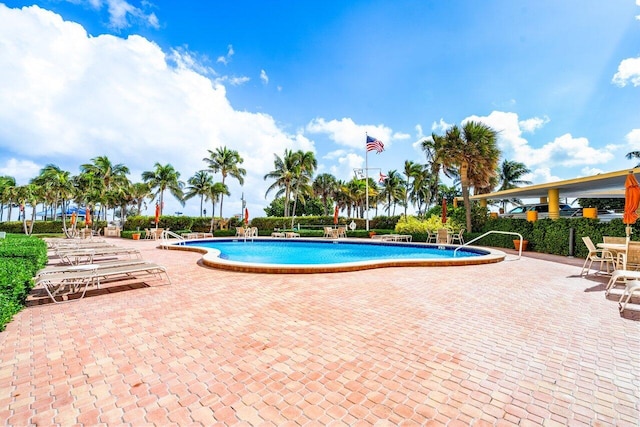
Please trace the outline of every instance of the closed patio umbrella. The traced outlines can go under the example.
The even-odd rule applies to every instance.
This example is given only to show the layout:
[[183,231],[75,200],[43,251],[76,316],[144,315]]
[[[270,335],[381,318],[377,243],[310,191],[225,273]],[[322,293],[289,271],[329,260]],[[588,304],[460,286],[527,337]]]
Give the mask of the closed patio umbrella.
[[89,226],[92,224],[92,220],[89,206],[87,206],[85,212],[85,223],[88,227]]
[[339,208],[338,205],[336,205],[334,210],[334,214],[333,219],[334,225],[337,225],[338,223],[339,212]]
[[75,226],[77,217],[77,213],[75,211],[71,213],[71,218],[70,222],[72,227]]
[[244,216],[244,220],[245,226],[248,226],[249,219],[249,215],[248,208],[245,208]]
[[631,228],[631,224],[633,224],[637,221],[638,217],[637,211],[640,203],[640,187],[633,173],[628,173],[625,183],[625,204],[623,218],[623,223],[627,224],[626,231],[626,237],[628,242],[630,240]]
[[159,221],[160,215],[160,204],[158,203],[156,203],[155,210],[155,227],[157,230]]

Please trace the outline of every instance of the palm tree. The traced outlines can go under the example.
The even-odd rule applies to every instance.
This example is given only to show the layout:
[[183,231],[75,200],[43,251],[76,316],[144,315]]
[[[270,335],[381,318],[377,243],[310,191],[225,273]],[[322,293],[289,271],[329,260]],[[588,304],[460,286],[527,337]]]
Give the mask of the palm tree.
[[8,176],[0,176],[0,221],[3,221],[4,208],[5,204],[8,204],[9,210],[9,219],[10,221],[11,209],[11,205],[9,197],[9,189],[16,186],[16,181],[14,177]]
[[[145,199],[153,197],[151,189],[148,183],[140,182],[142,183],[134,183],[130,186],[129,191],[131,198],[131,203],[135,205],[137,210],[137,215],[141,215],[141,209]],[[145,206],[146,209],[146,203]]]
[[313,182],[312,186],[313,190],[315,196],[321,198],[323,205],[323,212],[324,216],[328,216],[328,202],[330,198],[334,197],[337,187],[337,180],[333,175],[326,173],[317,176]]
[[106,219],[106,213],[108,206],[108,201],[105,194],[120,185],[127,185],[130,183],[126,175],[129,173],[129,168],[122,164],[113,164],[107,156],[98,156],[90,160],[93,162],[81,165],[81,172],[92,175],[100,182],[99,190],[101,202],[107,202],[101,206]]
[[296,171],[295,154],[290,150],[286,149],[283,158],[281,158],[275,154],[274,165],[274,170],[268,173],[264,176],[264,180],[271,179],[275,180],[273,184],[269,186],[265,194],[265,199],[271,190],[278,188],[275,199],[284,195],[284,216],[289,217],[289,203],[291,195],[292,186],[295,176]]
[[207,200],[211,200],[212,204],[212,215],[210,228],[210,232],[215,232],[215,214],[214,216],[216,202],[220,199],[222,195],[230,195],[230,193],[227,186],[221,182],[216,182],[209,188],[209,192],[206,196]]
[[203,202],[205,197],[210,193],[211,187],[213,184],[213,176],[206,171],[198,171],[193,176],[188,179],[187,184],[186,191],[184,198],[186,200],[190,199],[196,196],[200,196],[200,216],[203,217]]
[[67,235],[66,213],[68,208],[68,203],[73,197],[76,191],[71,173],[63,170],[59,167],[52,164],[48,164],[41,170],[39,175],[30,182],[42,187],[44,200],[50,204],[52,211],[52,219],[55,220],[58,207],[60,207],[63,224],[63,232]]
[[406,176],[406,187],[404,205],[404,212],[405,218],[407,215],[407,209],[409,202],[410,196],[414,194],[415,188],[415,184],[417,177],[418,179],[423,170],[423,165],[414,162],[409,160],[405,160],[404,167],[404,173]]
[[459,169],[460,180],[466,213],[466,229],[472,232],[471,215],[471,208],[469,196],[469,188],[484,189],[490,186],[492,179],[496,177],[500,152],[497,146],[497,132],[490,127],[480,122],[470,121],[463,125],[462,129],[455,125],[446,131],[444,153],[442,161],[444,167],[455,167]]
[[[309,183],[317,166],[317,161],[314,154],[310,151],[304,152],[300,150],[294,154],[295,162],[295,173],[294,178],[296,182],[294,196],[293,213],[291,223],[291,228],[293,228],[298,198],[304,203],[304,195],[312,195],[312,190]],[[302,188],[305,191],[301,191],[301,186]]]
[[426,139],[422,142],[422,148],[427,158],[427,167],[430,173],[430,180],[428,184],[429,199],[427,201],[427,205],[431,205],[435,203],[438,194],[439,178],[441,170],[447,177],[451,178],[458,174],[453,168],[444,164],[444,159],[446,155],[446,138],[433,133],[430,137]]
[[[640,151],[632,151],[628,153],[627,153],[625,157],[630,160],[634,158],[636,159],[640,159]],[[640,167],[640,163],[633,167]]]
[[402,197],[402,190],[405,186],[405,183],[400,174],[396,170],[392,170],[387,173],[387,177],[382,184],[382,192],[387,201],[386,209],[387,211],[387,215],[391,216],[391,206],[393,206],[393,215],[395,215],[395,207],[399,201]]
[[162,165],[156,161],[153,171],[146,171],[142,173],[142,178],[144,182],[148,183],[152,191],[156,190],[154,197],[159,195],[160,215],[162,215],[164,204],[164,193],[166,189],[184,206],[183,194],[184,182],[179,180],[180,174],[171,164]]
[[[501,191],[516,188],[522,185],[530,185],[532,181],[524,180],[521,177],[532,172],[527,168],[526,165],[520,162],[508,160],[504,159],[499,169],[499,186],[498,191]],[[518,199],[502,200],[503,209],[506,209],[506,205],[508,201],[515,202],[519,202]]]
[[[246,174],[246,170],[238,166],[244,161],[237,151],[228,149],[227,147],[218,147],[215,152],[211,150],[208,150],[210,156],[202,160],[208,164],[208,169],[215,173],[220,172],[222,176],[222,184],[224,185],[228,175],[238,180],[240,185],[244,185],[244,177]],[[220,216],[222,219],[224,193],[221,193],[220,202]]]

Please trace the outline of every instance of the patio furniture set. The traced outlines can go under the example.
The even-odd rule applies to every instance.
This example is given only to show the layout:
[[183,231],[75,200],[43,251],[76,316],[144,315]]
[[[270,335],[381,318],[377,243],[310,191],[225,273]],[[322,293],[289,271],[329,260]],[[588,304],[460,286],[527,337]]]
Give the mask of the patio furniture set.
[[590,237],[582,237],[584,242],[589,251],[582,268],[581,275],[588,275],[594,262],[601,264],[596,273],[606,274],[611,276],[605,288],[605,295],[608,295],[619,286],[624,286],[618,300],[620,313],[626,309],[634,294],[640,294],[640,242],[628,240],[624,237],[603,236],[603,242],[594,245]]

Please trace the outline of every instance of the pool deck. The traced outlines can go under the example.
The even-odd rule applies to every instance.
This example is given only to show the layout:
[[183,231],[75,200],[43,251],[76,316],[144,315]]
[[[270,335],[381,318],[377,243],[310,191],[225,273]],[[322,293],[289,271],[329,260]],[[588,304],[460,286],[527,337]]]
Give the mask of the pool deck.
[[88,291],[84,299],[64,304],[51,304],[36,288],[28,303],[0,335],[0,421],[6,425],[198,425],[293,426],[304,425],[593,426],[637,426],[640,421],[640,311],[617,312],[617,296],[604,297],[605,276],[579,277],[582,260],[526,253],[520,261],[511,253],[507,260],[497,264],[451,267],[396,267],[355,272],[290,275],[243,273],[211,269],[200,264],[198,252],[157,250],[157,242],[114,239],[119,245],[141,249],[143,258],[166,266],[173,285],[131,280]]

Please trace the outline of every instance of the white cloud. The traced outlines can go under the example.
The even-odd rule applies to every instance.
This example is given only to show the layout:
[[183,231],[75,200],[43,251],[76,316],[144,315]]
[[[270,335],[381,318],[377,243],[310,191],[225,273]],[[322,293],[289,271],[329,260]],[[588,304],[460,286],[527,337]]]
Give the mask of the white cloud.
[[504,158],[521,162],[531,168],[541,165],[566,167],[587,165],[602,164],[613,159],[613,155],[608,149],[597,149],[590,146],[587,138],[581,137],[573,137],[570,133],[560,136],[538,148],[532,147],[526,139],[522,137],[522,131],[516,113],[494,111],[486,117],[472,116],[464,119],[463,123],[471,120],[483,122],[499,132],[498,137],[498,144],[503,152]]
[[[154,12],[148,13],[143,9],[134,6],[130,3],[124,0],[66,0],[74,4],[87,4],[95,10],[100,10],[106,5],[109,16],[109,27],[116,30],[123,29],[129,27],[134,23],[139,23],[156,29],[160,27],[158,19]],[[143,6],[150,6],[151,4],[147,2],[142,2]]]
[[640,86],[640,57],[635,58],[629,58],[625,59],[619,64],[618,69],[612,80],[613,83],[620,87],[623,87],[630,83],[634,86]]
[[264,194],[268,184],[262,178],[274,165],[266,160],[287,149],[314,150],[314,143],[300,134],[292,135],[284,132],[269,115],[234,110],[227,99],[225,86],[198,72],[204,67],[183,49],[165,53],[159,46],[140,36],[130,36],[126,39],[108,35],[90,37],[80,25],[65,21],[58,15],[35,6],[12,10],[0,3],[0,82],[0,150],[5,158],[14,158],[16,164],[32,165],[23,169],[33,171],[32,177],[48,162],[76,174],[80,165],[99,155],[106,155],[115,163],[123,163],[131,169],[131,180],[140,181],[140,172],[152,169],[155,162],[172,164],[185,180],[206,165],[201,160],[208,155],[207,150],[222,146],[238,150],[245,159],[243,166],[248,172],[243,189],[233,180],[228,180],[232,196],[225,199],[225,213],[229,215],[239,210],[241,191],[250,203],[264,203]]
[[605,171],[599,168],[585,167],[580,170],[581,175],[584,176],[591,176],[599,174],[606,172]]
[[0,164],[0,176],[12,176],[16,181],[16,185],[26,185],[34,177],[38,175],[42,167],[29,160],[19,160],[12,158],[7,160],[4,164]]
[[433,122],[431,128],[432,131],[436,133],[443,133],[453,125],[446,122],[442,118],[437,122]]
[[261,70],[260,74],[260,78],[264,84],[268,84],[269,82],[269,78],[265,70]]
[[636,151],[640,150],[640,129],[632,129],[625,137],[625,138],[628,144],[628,147],[629,151]]
[[217,62],[222,63],[226,65],[230,62],[232,57],[235,53],[232,45],[228,45],[228,47],[227,54],[223,56],[219,56],[217,59]]
[[322,118],[316,118],[307,125],[306,130],[311,133],[326,134],[334,143],[359,150],[364,150],[367,132],[370,136],[374,136],[385,144],[385,148],[389,147],[392,140],[392,130],[382,125],[373,126],[369,125],[358,125],[350,118],[345,118],[338,120],[331,120],[327,122]]
[[357,154],[353,153],[348,153],[338,159],[338,163],[333,165],[329,168],[329,172],[337,178],[341,180],[348,181],[354,178],[354,169],[359,169],[364,167],[365,159],[361,156]]
[[546,124],[551,120],[546,116],[542,118],[536,117],[520,121],[519,124],[523,131],[533,133],[535,130],[540,128]]

